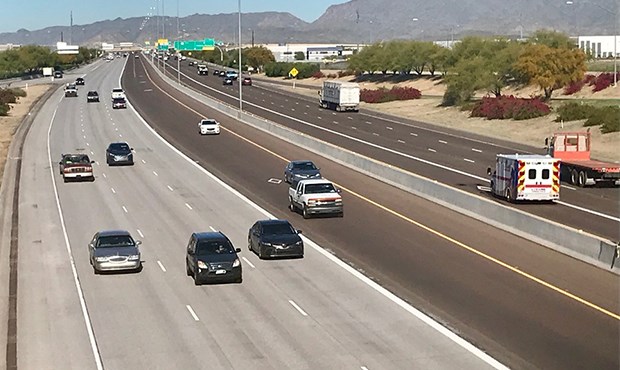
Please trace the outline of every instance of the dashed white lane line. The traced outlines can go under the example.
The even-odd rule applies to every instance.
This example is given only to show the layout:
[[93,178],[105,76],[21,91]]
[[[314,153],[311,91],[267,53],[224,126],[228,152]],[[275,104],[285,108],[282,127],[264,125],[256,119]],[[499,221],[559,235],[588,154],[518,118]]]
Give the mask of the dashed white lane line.
[[115,131],[118,131],[118,128],[115,128]]
[[306,108],[310,108],[310,105],[306,105]]
[[307,113],[309,112],[304,112],[305,115],[309,114]]
[[84,132],[86,131],[82,128],[81,131]]
[[186,305],[186,307],[189,312],[195,321],[200,321],[199,317],[196,314],[190,305]]
[[417,138],[418,134],[414,133],[410,133],[411,136],[416,136]]
[[114,188],[110,188],[112,193],[115,194],[116,194],[116,192]]
[[432,152],[436,152],[436,150],[431,148],[428,148],[428,151]]
[[333,123],[335,124],[339,124],[337,120],[336,122],[334,119]]
[[561,188],[565,188],[571,190],[576,190],[578,189],[562,184],[561,183]]
[[245,262],[246,263],[252,268],[256,268],[255,267],[246,257],[242,257],[242,258]]
[[405,143],[405,141],[398,139],[400,140],[396,140],[400,143]]
[[168,185],[167,184],[167,187],[170,191],[174,191],[172,187]]
[[114,121],[113,123],[112,121],[112,125],[115,125]]
[[89,152],[91,153],[89,154],[94,155],[94,152],[92,151]]
[[299,105],[299,102],[297,101],[294,103],[297,105]]
[[438,142],[443,144],[447,144],[447,141],[442,140],[438,140]]
[[378,135],[380,134],[376,133],[373,132],[374,137],[375,136],[380,136]]
[[107,177],[105,173],[102,173],[102,175],[104,178],[108,178]]
[[350,127],[354,130],[357,130],[357,127],[353,126]]
[[158,260],[157,263],[163,272],[166,272],[166,270],[162,263],[160,263],[162,262]]
[[365,121],[366,124],[372,125],[372,122],[368,121]]
[[97,161],[94,162],[96,163],[94,164],[99,165],[99,162]]
[[214,232],[218,231],[212,226],[209,226],[210,229]]
[[369,369],[365,366],[361,366],[361,370],[367,370]]
[[280,108],[284,108],[284,106],[282,105],[280,105]]
[[83,134],[83,138],[86,139],[86,136],[84,135]]
[[322,117],[321,116],[317,116],[317,119],[322,119]]
[[141,160],[143,164],[146,164],[146,161],[142,159],[143,160]]
[[156,171],[152,171],[152,173],[156,176],[158,176],[158,173]]
[[470,149],[475,152],[482,153],[482,150],[474,148]]
[[123,211],[126,213],[128,213],[128,211],[126,207],[124,206],[122,206]]
[[90,144],[88,143],[85,144],[88,146],[90,146]]
[[144,236],[140,229],[136,229],[141,238],[144,238]]
[[292,300],[288,300],[288,301],[300,314],[304,316],[308,316],[308,314]]
[[185,203],[185,205],[188,209],[193,210],[193,208],[187,203]]
[[393,128],[388,126],[386,126],[386,129],[391,130],[393,130]]
[[475,161],[467,158],[464,158],[464,161],[472,163],[475,163]]
[[348,116],[347,119],[352,120],[354,119],[350,116]]
[[291,108],[291,111],[295,111],[295,109],[293,108]]
[[122,134],[119,134],[119,137],[122,138],[123,137]]

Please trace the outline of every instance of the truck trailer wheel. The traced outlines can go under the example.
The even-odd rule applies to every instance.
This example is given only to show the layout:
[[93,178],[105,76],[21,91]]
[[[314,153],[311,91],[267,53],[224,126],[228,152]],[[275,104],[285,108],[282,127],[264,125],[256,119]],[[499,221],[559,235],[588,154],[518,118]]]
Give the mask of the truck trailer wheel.
[[511,203],[513,202],[513,199],[512,194],[510,189],[506,189],[505,192],[505,196],[507,201]]
[[578,186],[581,187],[585,187],[586,185],[587,180],[587,176],[585,172],[584,171],[580,171],[578,175]]
[[570,173],[570,183],[574,185],[578,185],[579,182],[578,173],[577,171],[573,169]]

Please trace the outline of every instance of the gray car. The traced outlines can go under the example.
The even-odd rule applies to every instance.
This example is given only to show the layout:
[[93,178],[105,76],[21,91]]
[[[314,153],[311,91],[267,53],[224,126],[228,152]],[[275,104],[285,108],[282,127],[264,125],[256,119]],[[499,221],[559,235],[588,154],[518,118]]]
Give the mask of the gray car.
[[106,230],[97,232],[93,237],[88,246],[90,262],[93,268],[95,274],[107,271],[133,271],[138,272],[142,270],[141,255],[138,247],[141,243],[141,241],[133,239],[129,232],[122,230]]
[[284,181],[290,184],[295,180],[312,179],[321,179],[320,169],[316,167],[312,161],[308,160],[296,160],[288,163],[284,171]]

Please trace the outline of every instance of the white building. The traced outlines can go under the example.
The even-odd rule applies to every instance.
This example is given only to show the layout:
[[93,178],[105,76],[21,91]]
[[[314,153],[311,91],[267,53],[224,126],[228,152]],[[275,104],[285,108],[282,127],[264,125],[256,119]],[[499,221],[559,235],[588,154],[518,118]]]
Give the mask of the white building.
[[0,44],[0,51],[5,51],[10,50],[14,48],[19,48],[21,45],[14,44],[10,43],[6,44]]
[[[616,57],[620,56],[620,37],[616,36],[578,36],[578,47],[585,52],[591,54],[595,58],[614,58],[614,50],[616,53]],[[614,42],[615,44],[615,50],[614,48]]]
[[[281,44],[264,44],[260,46],[265,47],[271,51],[274,57],[277,62],[294,62],[296,61],[295,57],[296,53],[303,53],[304,57],[303,61],[312,61],[317,62],[327,57],[352,55],[353,51],[352,50],[357,48],[357,46],[350,45],[322,44],[291,44],[283,43]],[[248,47],[251,45],[244,45],[244,47]]]

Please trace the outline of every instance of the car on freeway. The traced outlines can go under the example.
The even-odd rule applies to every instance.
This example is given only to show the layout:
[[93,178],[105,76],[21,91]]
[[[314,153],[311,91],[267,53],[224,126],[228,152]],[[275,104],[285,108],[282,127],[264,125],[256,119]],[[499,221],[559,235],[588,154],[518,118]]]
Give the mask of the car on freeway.
[[319,179],[322,177],[319,169],[312,161],[308,160],[295,160],[289,162],[286,166],[284,170],[284,181],[290,184],[295,180],[310,179]]
[[78,77],[75,82],[75,85],[85,85],[85,82],[84,78],[80,77]]
[[59,162],[59,171],[63,178],[64,183],[70,180],[81,180],[85,179],[91,181],[95,181],[92,165],[95,161],[91,161],[88,155],[84,154],[61,154],[61,159]]
[[220,123],[217,121],[213,119],[203,119],[198,123],[199,130],[200,135],[215,134],[217,135],[220,134]]
[[55,70],[57,71],[54,71],[54,78],[63,78],[63,72],[59,70]]
[[67,83],[64,89],[64,96],[67,97],[78,97],[78,90],[75,84],[69,83]]
[[220,71],[218,69],[214,69],[213,74],[215,76],[220,76]]
[[297,230],[286,220],[279,220],[261,220],[256,222],[250,229],[248,235],[248,249],[258,254],[260,259],[276,257],[292,257],[303,258],[304,254],[304,244],[299,235],[303,232],[301,230]]
[[115,109],[126,109],[126,100],[123,98],[114,98],[112,102],[112,108]]
[[226,76],[226,72],[223,70],[221,70],[219,74],[221,76],[219,77],[224,77]]
[[242,283],[242,267],[241,262],[237,254],[241,252],[241,248],[235,248],[226,235],[221,232],[194,232],[190,237],[186,250],[186,271],[187,275],[193,277],[195,286],[210,282],[231,282]]
[[188,62],[188,66],[193,66],[194,65],[194,61],[189,60],[191,61]]
[[124,142],[116,142],[110,143],[106,151],[106,161],[108,165],[134,165],[133,154],[133,148],[130,147],[128,143]]
[[242,85],[245,86],[252,86],[252,79],[249,77],[244,77],[242,81]]
[[134,58],[137,59],[139,59],[139,55],[137,54],[135,54]]
[[87,96],[87,101],[88,103],[93,102],[99,102],[99,96],[97,91],[88,91]]
[[105,230],[95,233],[88,246],[90,263],[95,274],[108,271],[133,271],[138,272],[142,270],[141,254],[138,246],[141,245],[141,241],[133,239],[129,232],[124,230]]
[[226,77],[230,78],[234,80],[237,80],[238,76],[238,72],[237,71],[233,71],[231,70],[226,72]]
[[233,85],[233,79],[229,78],[230,77],[225,77],[223,80],[223,85]]
[[119,87],[117,88],[113,88],[111,93],[111,97],[112,99],[121,98],[125,99],[126,97],[123,89]]

